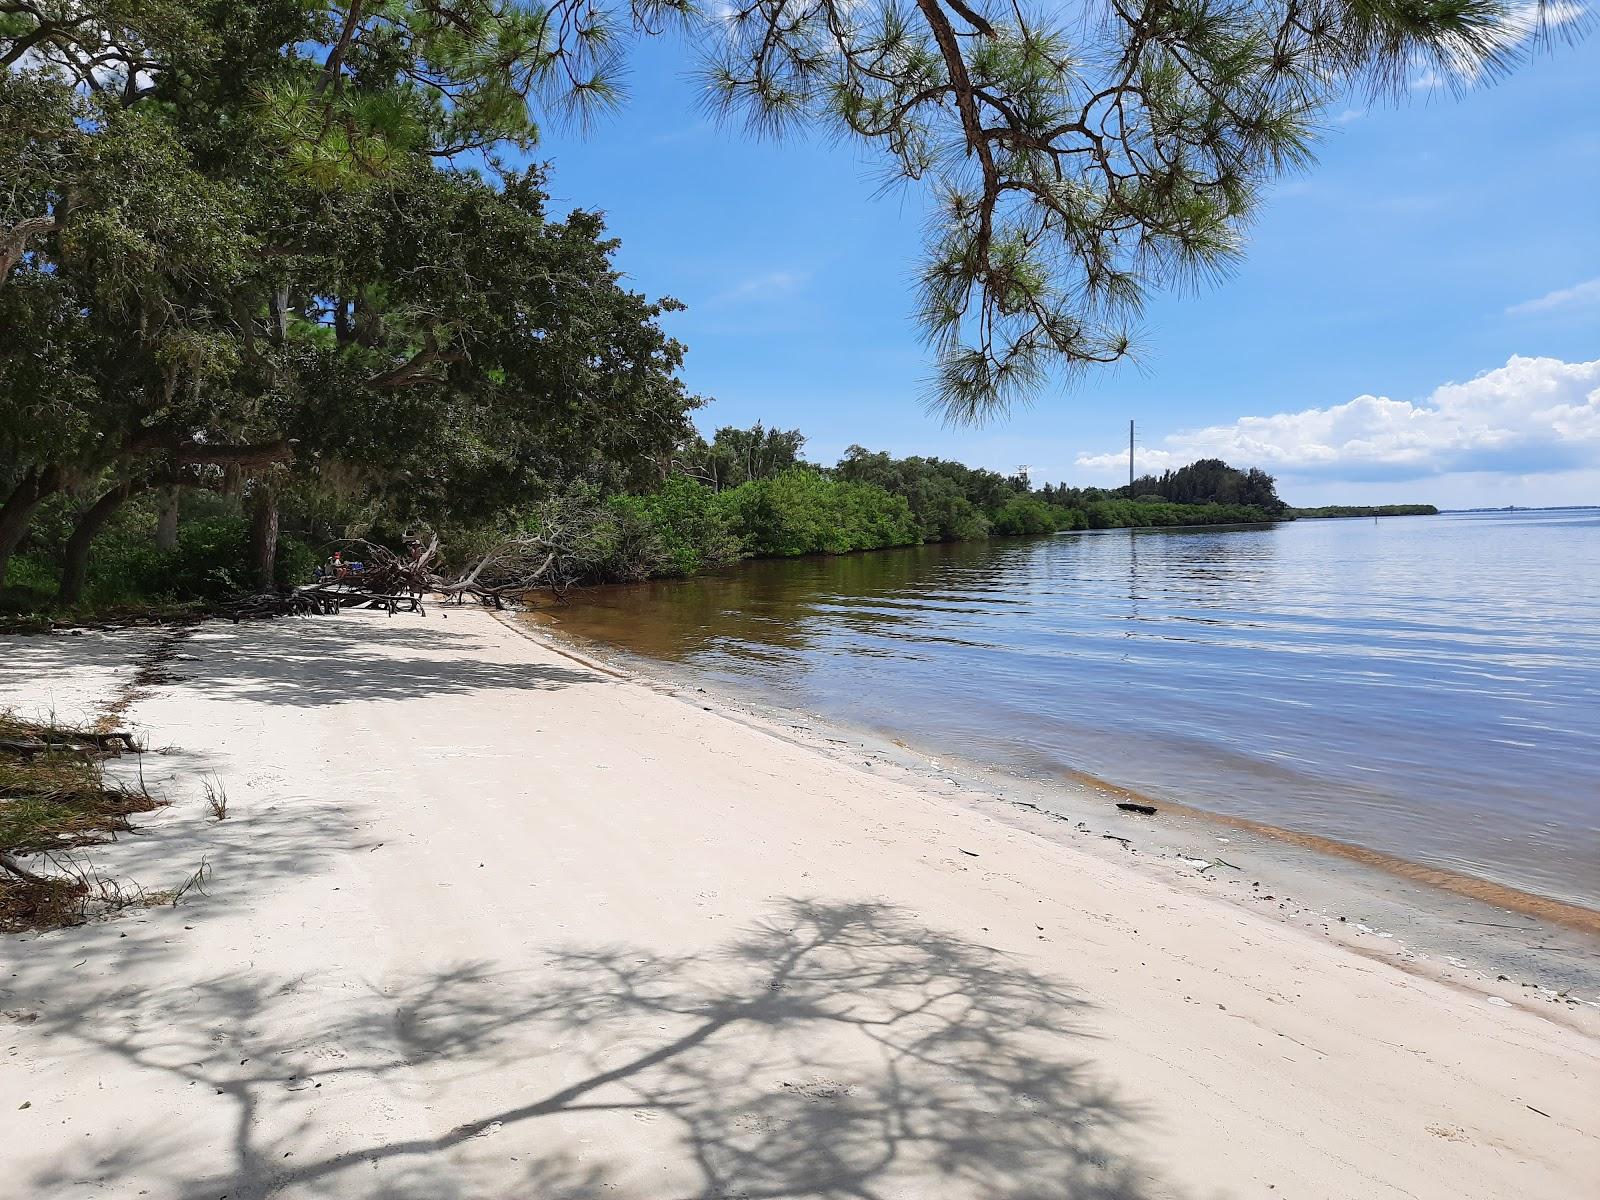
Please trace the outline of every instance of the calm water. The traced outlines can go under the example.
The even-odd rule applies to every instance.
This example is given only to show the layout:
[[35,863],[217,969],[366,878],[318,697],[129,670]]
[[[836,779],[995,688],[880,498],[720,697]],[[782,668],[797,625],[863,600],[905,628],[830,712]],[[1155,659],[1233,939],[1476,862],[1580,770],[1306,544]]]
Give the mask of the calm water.
[[564,629],[695,670],[768,699],[890,735],[917,747],[1049,774],[1084,772],[1153,795],[1322,835],[1580,903],[1600,906],[1600,511],[1575,511],[1303,522],[1268,528],[1105,532],[745,565],[723,576],[594,592],[558,615]]

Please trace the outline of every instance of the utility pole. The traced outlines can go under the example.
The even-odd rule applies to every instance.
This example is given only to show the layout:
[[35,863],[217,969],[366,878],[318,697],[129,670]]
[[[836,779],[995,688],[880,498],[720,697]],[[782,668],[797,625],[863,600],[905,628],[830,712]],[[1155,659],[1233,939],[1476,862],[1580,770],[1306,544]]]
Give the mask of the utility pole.
[[1129,487],[1131,496],[1135,478],[1134,473],[1134,421],[1130,418],[1129,427]]

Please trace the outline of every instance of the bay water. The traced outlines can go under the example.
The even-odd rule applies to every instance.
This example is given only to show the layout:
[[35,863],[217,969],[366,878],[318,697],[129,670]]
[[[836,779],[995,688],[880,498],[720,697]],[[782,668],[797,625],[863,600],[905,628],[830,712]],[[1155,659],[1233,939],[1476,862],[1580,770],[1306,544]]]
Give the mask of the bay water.
[[1084,774],[1148,795],[1360,846],[1574,903],[1600,908],[1600,511],[1579,509],[1291,522],[1269,526],[1107,531],[921,547],[828,558],[750,562],[709,577],[592,590],[552,614],[562,629],[698,675],[717,685],[899,740],[916,749],[1004,766],[1041,779]]

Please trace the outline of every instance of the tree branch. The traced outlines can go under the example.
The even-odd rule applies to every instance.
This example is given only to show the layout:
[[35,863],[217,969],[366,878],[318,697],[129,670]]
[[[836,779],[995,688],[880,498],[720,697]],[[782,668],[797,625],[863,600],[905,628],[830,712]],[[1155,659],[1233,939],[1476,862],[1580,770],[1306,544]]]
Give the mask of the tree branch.
[[441,350],[432,331],[424,333],[424,345],[407,361],[391,369],[370,377],[366,382],[366,386],[381,388],[399,388],[422,382],[439,382],[438,377],[421,374],[427,367],[436,363],[449,363],[463,360],[466,356],[464,351]]
[[292,462],[294,458],[293,443],[285,438],[269,442],[252,444],[214,444],[189,441],[178,443],[172,449],[173,458],[179,465],[202,466],[233,466],[256,468],[275,464]]

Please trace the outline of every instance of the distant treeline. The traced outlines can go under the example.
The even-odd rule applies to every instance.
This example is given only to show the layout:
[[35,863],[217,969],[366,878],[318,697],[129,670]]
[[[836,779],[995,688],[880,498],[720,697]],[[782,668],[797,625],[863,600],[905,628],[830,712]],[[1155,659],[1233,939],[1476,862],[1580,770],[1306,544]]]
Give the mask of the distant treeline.
[[[1034,488],[1028,479],[931,457],[898,458],[855,445],[831,468],[802,460],[805,439],[798,430],[769,430],[759,424],[749,429],[723,428],[709,441],[699,437],[680,448],[669,477],[651,492],[617,495],[569,494],[552,503],[563,506],[562,525],[573,527],[573,508],[584,510],[580,524],[590,541],[589,578],[619,580],[693,574],[745,557],[785,557],[1074,530],[1267,522],[1284,518],[1289,508],[1277,495],[1271,475],[1211,459],[1136,481],[1131,489],[1078,488],[1056,483]],[[548,508],[533,519],[549,520]]]
[[1429,504],[1396,504],[1373,506],[1327,506],[1289,509],[1288,514],[1295,518],[1336,518],[1437,515],[1439,511],[1436,506]]
[[[478,543],[503,535],[508,526],[554,531],[584,578],[594,582],[694,575],[749,557],[789,557],[1075,530],[1261,523],[1310,516],[1401,515],[1436,511],[1427,505],[1291,509],[1278,497],[1272,475],[1210,458],[1114,489],[1046,484],[934,457],[895,458],[854,445],[831,467],[805,461],[800,431],[769,429],[759,424],[747,429],[724,427],[709,441],[695,434],[660,461],[652,485],[629,487],[603,475],[538,494],[489,521],[439,530],[452,558],[470,560]],[[174,508],[163,543],[161,507],[147,496],[128,504],[101,536],[88,576],[88,600],[93,607],[218,599],[245,586],[251,577],[251,528],[236,499],[195,489],[184,493],[181,513]],[[304,582],[333,537],[355,533],[397,545],[405,530],[375,523],[350,528],[302,497],[299,518],[280,531],[276,567],[278,583]],[[36,604],[56,589],[60,573],[58,547],[70,539],[70,504],[42,508],[33,539],[13,563],[12,607]]]

